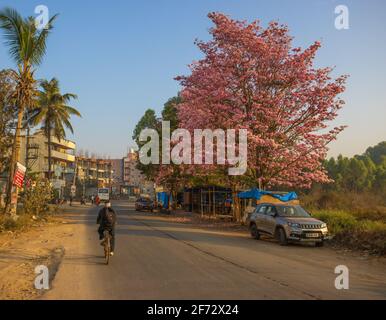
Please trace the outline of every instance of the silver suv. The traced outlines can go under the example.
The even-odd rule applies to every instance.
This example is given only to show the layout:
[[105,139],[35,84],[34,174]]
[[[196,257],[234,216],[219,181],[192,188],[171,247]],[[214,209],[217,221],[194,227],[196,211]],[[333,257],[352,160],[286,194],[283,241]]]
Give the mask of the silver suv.
[[260,234],[267,234],[278,239],[279,243],[282,245],[287,245],[289,241],[300,242],[313,242],[318,247],[323,246],[325,240],[329,239],[328,230],[327,225],[323,222],[314,218],[304,209],[299,205],[276,204],[268,203],[264,203],[257,206],[255,210],[251,215],[249,221],[249,225],[252,237],[256,239],[260,239]]

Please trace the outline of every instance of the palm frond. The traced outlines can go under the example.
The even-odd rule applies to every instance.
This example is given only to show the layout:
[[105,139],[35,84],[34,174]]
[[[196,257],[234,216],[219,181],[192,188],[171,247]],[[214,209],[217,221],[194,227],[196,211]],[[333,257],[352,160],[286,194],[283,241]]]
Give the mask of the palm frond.
[[66,128],[70,130],[71,133],[75,133],[74,132],[72,125],[68,119],[63,119],[63,123],[65,124]]
[[33,49],[33,53],[31,56],[31,63],[34,65],[40,65],[44,56],[46,52],[46,48],[47,38],[48,36],[51,32],[53,28],[53,24],[56,19],[57,19],[58,15],[59,14],[55,14],[49,21],[47,24],[46,28],[42,29],[39,34],[36,31],[35,23],[33,23],[33,28],[35,28],[35,35],[33,43],[34,47]]
[[48,36],[53,28],[53,23],[56,19],[58,15],[54,15],[49,21],[47,27],[40,31],[36,27],[34,17],[29,17],[24,20],[17,11],[11,8],[6,8],[0,11],[0,28],[4,30],[5,43],[9,50],[10,55],[17,65],[24,65],[25,68],[28,65],[40,65],[45,54],[46,50],[46,41]]
[[70,115],[75,115],[79,117],[82,117],[79,111],[74,108],[70,106],[64,105],[66,106],[62,106],[64,107],[66,112]]
[[74,100],[78,99],[78,96],[75,94],[69,93],[67,93],[62,96],[63,98],[63,102],[67,103],[71,100],[73,99]]
[[0,28],[4,30],[5,42],[6,46],[8,46],[10,55],[15,61],[18,64],[22,63],[22,56],[21,52],[23,47],[23,43],[24,23],[23,19],[17,11],[8,7],[0,11]]

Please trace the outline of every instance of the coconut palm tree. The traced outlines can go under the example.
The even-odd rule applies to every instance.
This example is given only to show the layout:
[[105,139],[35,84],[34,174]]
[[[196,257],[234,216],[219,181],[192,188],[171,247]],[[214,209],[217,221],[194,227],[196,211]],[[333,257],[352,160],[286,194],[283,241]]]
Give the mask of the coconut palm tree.
[[41,124],[48,141],[48,179],[51,179],[52,168],[51,145],[51,137],[54,136],[60,140],[66,137],[65,129],[67,129],[73,134],[73,128],[70,121],[71,116],[74,115],[81,117],[81,114],[74,108],[68,105],[71,99],[77,99],[76,95],[71,93],[61,94],[60,89],[59,82],[55,77],[49,81],[45,80],[41,81],[41,90],[38,95],[37,106],[31,112],[30,121],[34,126]]
[[9,54],[18,67],[13,72],[13,76],[16,82],[15,96],[17,112],[17,122],[10,166],[6,212],[16,213],[16,209],[17,203],[14,203],[11,209],[11,196],[13,191],[16,200],[17,198],[18,188],[12,191],[12,183],[16,165],[20,157],[20,138],[25,110],[33,106],[36,95],[37,83],[34,77],[34,68],[40,65],[46,52],[46,41],[57,15],[53,16],[42,30],[36,27],[34,17],[23,18],[16,10],[10,8],[6,8],[0,11],[0,27],[3,31],[5,39],[5,44],[9,50]]

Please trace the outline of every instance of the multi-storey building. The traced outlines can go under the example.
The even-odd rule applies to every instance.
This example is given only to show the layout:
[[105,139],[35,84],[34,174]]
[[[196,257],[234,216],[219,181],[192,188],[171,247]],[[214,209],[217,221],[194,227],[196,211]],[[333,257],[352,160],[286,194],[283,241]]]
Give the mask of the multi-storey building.
[[[97,188],[111,188],[112,194],[123,194],[129,196],[137,196],[141,194],[154,194],[154,186],[153,182],[146,180],[145,176],[137,169],[138,159],[138,153],[131,148],[127,156],[122,159],[98,159],[94,157],[75,156],[76,144],[70,140],[58,138],[51,136],[51,176],[53,187],[59,191],[59,196],[69,197],[72,185],[76,185],[76,196],[89,196],[97,193]],[[43,131],[39,131],[27,137],[21,136],[21,163],[26,166],[29,172],[37,173],[44,177],[48,178],[48,141]]]
[[80,186],[82,188],[82,192],[77,192],[84,195],[88,195],[95,194],[97,188],[112,188],[114,180],[113,175],[114,173],[111,160],[80,157],[76,157],[76,169],[78,190]]
[[113,175],[112,194],[119,194],[121,193],[121,189],[124,184],[123,179],[123,159],[113,159],[111,160]]
[[127,195],[133,196],[143,194],[150,194],[150,195],[154,194],[154,184],[146,179],[144,175],[137,169],[138,159],[138,153],[132,149],[128,153],[127,157],[123,158],[123,182],[122,193],[129,194]]
[[[59,190],[59,196],[65,195],[66,189],[69,189],[74,180],[75,166],[75,154],[76,143],[66,139],[58,139],[52,135],[51,140],[51,178],[54,189]],[[38,174],[42,177],[48,178],[49,167],[48,160],[48,140],[43,131],[40,130],[29,136],[25,135],[21,136],[20,155],[20,162],[27,167],[28,172]]]

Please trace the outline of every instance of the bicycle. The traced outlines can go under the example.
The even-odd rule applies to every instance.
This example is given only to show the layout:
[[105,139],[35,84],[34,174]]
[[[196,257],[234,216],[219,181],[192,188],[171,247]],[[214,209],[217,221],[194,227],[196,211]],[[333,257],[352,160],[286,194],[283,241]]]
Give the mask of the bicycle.
[[111,255],[111,235],[109,230],[104,230],[104,250],[106,266],[107,264],[108,266]]

